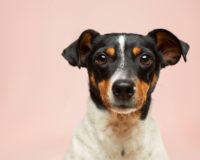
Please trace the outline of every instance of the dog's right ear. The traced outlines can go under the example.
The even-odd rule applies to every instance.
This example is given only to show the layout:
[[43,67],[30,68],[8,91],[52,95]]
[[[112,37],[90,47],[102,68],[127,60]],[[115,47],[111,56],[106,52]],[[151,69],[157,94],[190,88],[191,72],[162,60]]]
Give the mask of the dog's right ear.
[[86,60],[92,48],[93,40],[99,35],[101,35],[97,32],[89,29],[89,30],[84,31],[76,41],[71,44],[65,49],[64,50],[62,54],[65,59],[73,66],[78,66],[79,68],[82,67],[86,67]]

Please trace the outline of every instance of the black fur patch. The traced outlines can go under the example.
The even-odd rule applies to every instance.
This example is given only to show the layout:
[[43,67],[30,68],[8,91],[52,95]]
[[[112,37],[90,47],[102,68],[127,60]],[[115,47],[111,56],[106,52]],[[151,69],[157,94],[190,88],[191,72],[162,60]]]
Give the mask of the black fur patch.
[[[117,33],[113,33],[109,34],[101,35],[97,32],[93,30],[87,30],[82,33],[80,37],[65,49],[62,54],[64,57],[72,66],[85,67],[87,68],[89,77],[92,73],[95,78],[95,86],[92,81],[89,83],[90,91],[90,95],[92,99],[98,108],[102,110],[106,108],[103,103],[101,98],[100,91],[97,84],[103,80],[109,81],[113,75],[120,64],[120,54],[124,54],[125,60],[125,64],[123,68],[127,73],[129,78],[136,78],[147,83],[150,87],[148,92],[146,101],[140,111],[141,113],[141,120],[146,119],[149,109],[151,102],[151,94],[156,86],[151,84],[153,80],[153,74],[159,76],[160,69],[168,65],[172,65],[177,63],[182,55],[186,62],[186,55],[189,49],[189,45],[179,39],[169,31],[162,29],[158,29],[150,32],[145,36],[137,34]],[[120,46],[117,40],[122,34],[125,38],[124,53],[120,53]],[[145,65],[145,58],[143,64],[140,57],[145,55],[149,56],[153,62],[150,66]],[[106,55],[106,49],[113,48],[115,55],[113,56]],[[132,49],[136,47],[141,49],[140,54],[133,54]],[[123,150],[122,154],[123,156],[124,152]]]

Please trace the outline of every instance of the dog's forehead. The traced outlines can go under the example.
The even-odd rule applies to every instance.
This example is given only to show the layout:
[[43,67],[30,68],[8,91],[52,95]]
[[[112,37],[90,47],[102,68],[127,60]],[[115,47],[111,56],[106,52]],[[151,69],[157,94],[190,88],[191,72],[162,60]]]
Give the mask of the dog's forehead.
[[97,47],[111,46],[116,47],[120,45],[120,38],[123,37],[124,41],[124,45],[127,46],[135,46],[133,45],[144,47],[150,47],[154,45],[153,40],[150,38],[149,37],[137,34],[120,33],[113,33],[109,34],[101,35],[99,37],[98,36],[94,42],[95,43]]

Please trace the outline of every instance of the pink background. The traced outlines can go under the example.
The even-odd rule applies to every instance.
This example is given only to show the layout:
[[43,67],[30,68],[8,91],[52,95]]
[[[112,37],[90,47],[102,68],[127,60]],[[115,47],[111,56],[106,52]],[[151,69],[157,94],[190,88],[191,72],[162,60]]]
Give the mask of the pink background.
[[92,28],[102,33],[113,32],[131,32],[145,34],[149,31],[155,28],[165,28],[173,32],[181,39],[189,43],[191,47],[188,56],[188,62],[184,63],[182,59],[176,66],[167,68],[162,71],[156,90],[153,95],[154,99],[154,104],[152,113],[154,117],[159,125],[171,160],[181,160],[200,159],[200,99],[199,95],[200,85],[200,77],[199,73],[200,65],[199,43],[200,29],[200,9],[199,11],[200,1],[196,0],[170,0],[166,1],[154,0],[126,0],[122,1],[112,0],[83,0],[71,0],[0,0],[0,72],[1,76],[0,81],[0,160],[62,160],[65,152],[67,150],[73,131],[85,113],[88,94],[87,75],[85,69],[79,70],[70,66],[61,56],[62,50],[79,36],[82,31],[89,28]]

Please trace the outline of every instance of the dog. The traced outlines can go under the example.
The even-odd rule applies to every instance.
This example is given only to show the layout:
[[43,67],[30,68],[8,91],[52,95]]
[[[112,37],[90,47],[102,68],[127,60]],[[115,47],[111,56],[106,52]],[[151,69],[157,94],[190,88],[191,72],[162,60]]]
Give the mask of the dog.
[[154,121],[151,117],[149,111],[151,103],[151,95],[155,88],[159,76],[160,70],[170,65],[174,65],[180,60],[181,55],[186,62],[186,55],[189,49],[189,45],[185,42],[177,38],[174,34],[167,30],[163,29],[156,29],[150,32],[146,35],[142,35],[129,33],[112,33],[103,35],[92,29],[89,29],[81,33],[80,37],[65,49],[62,54],[64,57],[72,66],[83,67],[87,69],[89,78],[89,86],[90,96],[88,104],[88,110],[85,116],[77,130],[72,140],[72,144],[66,157],[65,160],[167,160],[168,158],[166,151],[161,138],[159,130]]

